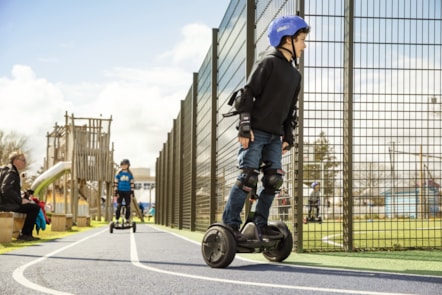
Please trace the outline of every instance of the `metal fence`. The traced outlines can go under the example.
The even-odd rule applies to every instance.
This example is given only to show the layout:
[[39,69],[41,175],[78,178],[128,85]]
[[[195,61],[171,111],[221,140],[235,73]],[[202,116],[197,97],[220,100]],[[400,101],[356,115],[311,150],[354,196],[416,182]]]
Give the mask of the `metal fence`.
[[[220,220],[226,199],[238,173],[237,162],[236,119],[221,116],[232,109],[226,104],[230,94],[244,84],[257,56],[268,48],[267,27],[275,17],[290,14],[303,15],[311,27],[304,56],[300,61],[300,70],[303,75],[303,90],[299,98],[298,113],[300,120],[296,133],[296,147],[282,159],[286,173],[283,194],[276,197],[271,210],[271,219],[282,219],[288,224],[294,234],[294,250],[299,251],[350,251],[377,249],[442,248],[442,204],[439,190],[442,176],[441,147],[442,89],[442,3],[437,0],[349,0],[269,1],[236,0],[231,2],[219,27],[213,30],[212,44],[198,72],[193,74],[193,82],[157,160],[156,173],[157,223],[184,229],[203,231],[212,223]],[[320,182],[319,213],[322,223],[307,220],[312,182]]]

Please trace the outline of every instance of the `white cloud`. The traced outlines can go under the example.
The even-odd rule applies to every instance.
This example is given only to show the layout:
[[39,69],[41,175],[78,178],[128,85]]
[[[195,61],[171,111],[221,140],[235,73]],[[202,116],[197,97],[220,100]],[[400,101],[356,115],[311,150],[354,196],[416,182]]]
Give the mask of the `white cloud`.
[[212,34],[210,28],[202,24],[189,24],[191,25],[184,26],[182,30],[182,40],[171,50],[166,52],[160,56],[160,60],[164,60],[170,59],[175,63],[190,62],[195,63],[199,66],[203,60],[210,46],[212,38]]
[[[46,147],[46,133],[54,124],[56,120],[64,115],[64,110],[70,108],[69,102],[65,101],[62,92],[60,88],[44,79],[37,78],[30,67],[22,65],[15,65],[11,71],[12,79],[4,77],[0,78],[0,94],[2,105],[0,110],[1,126],[2,130],[9,132],[15,132],[21,135],[28,137],[28,143],[29,147],[33,152],[33,159],[40,159],[44,158]],[[39,163],[35,163],[37,169],[43,160],[39,160]]]
[[31,167],[34,171],[42,165],[46,152],[46,133],[52,131],[55,124],[63,125],[65,112],[76,117],[88,117],[108,119],[112,116],[111,137],[115,150],[114,159],[118,162],[123,158],[129,158],[133,167],[149,167],[154,174],[155,162],[164,143],[167,139],[167,134],[172,128],[173,121],[177,116],[180,109],[180,101],[184,99],[192,83],[192,70],[201,64],[203,58],[207,53],[211,40],[211,29],[202,25],[190,25],[183,28],[181,41],[174,48],[161,58],[163,66],[148,68],[132,68],[118,67],[102,70],[104,82],[96,83],[81,82],[77,84],[55,83],[36,76],[32,68],[26,65],[15,65],[11,71],[11,77],[0,77],[0,95],[3,106],[0,110],[1,130],[12,131],[28,136],[32,157],[37,162]]

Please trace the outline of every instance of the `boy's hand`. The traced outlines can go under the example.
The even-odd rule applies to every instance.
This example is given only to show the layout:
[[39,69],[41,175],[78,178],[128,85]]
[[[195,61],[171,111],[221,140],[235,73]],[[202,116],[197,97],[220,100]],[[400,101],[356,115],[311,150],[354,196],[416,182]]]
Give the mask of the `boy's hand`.
[[242,137],[240,136],[239,135],[238,140],[243,148],[246,149],[249,147],[250,142],[253,142],[254,140],[254,135],[252,130],[250,130],[250,138],[246,137]]
[[282,144],[282,153],[283,155],[289,151],[291,147],[289,144],[290,143],[284,142]]

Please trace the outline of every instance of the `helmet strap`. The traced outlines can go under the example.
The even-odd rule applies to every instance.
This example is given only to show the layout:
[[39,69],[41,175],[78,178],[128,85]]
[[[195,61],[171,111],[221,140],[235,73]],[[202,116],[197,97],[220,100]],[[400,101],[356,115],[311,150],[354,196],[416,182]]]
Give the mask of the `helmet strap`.
[[289,53],[290,53],[290,54],[292,58],[293,61],[293,55],[292,51],[284,47],[279,47],[279,49],[284,50]]
[[290,54],[292,58],[292,62],[294,62],[296,68],[298,68],[298,59],[297,59],[295,50],[294,45],[294,38],[293,36],[289,37],[291,38],[292,50],[290,50],[284,47],[280,47],[278,48],[284,50],[289,53],[291,53]]
[[294,41],[295,43],[294,36],[291,36],[291,41],[293,53],[292,55],[292,59],[294,62],[297,69],[299,67],[298,60],[296,56],[296,52],[294,46]]

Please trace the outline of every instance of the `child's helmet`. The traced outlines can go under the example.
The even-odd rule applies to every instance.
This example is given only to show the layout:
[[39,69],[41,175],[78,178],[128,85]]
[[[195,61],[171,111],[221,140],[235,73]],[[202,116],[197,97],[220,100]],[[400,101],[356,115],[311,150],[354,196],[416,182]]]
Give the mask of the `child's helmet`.
[[120,162],[120,166],[125,164],[129,166],[130,166],[130,161],[128,159],[124,159]]
[[306,21],[302,18],[298,16],[294,15],[290,15],[288,16],[284,16],[274,19],[270,24],[268,30],[268,35],[269,41],[271,46],[276,47],[280,44],[282,37],[287,36],[292,36],[301,29],[306,28],[310,28]]
[[320,182],[314,182],[311,184],[311,188],[313,188],[314,189],[318,184],[319,186]]

